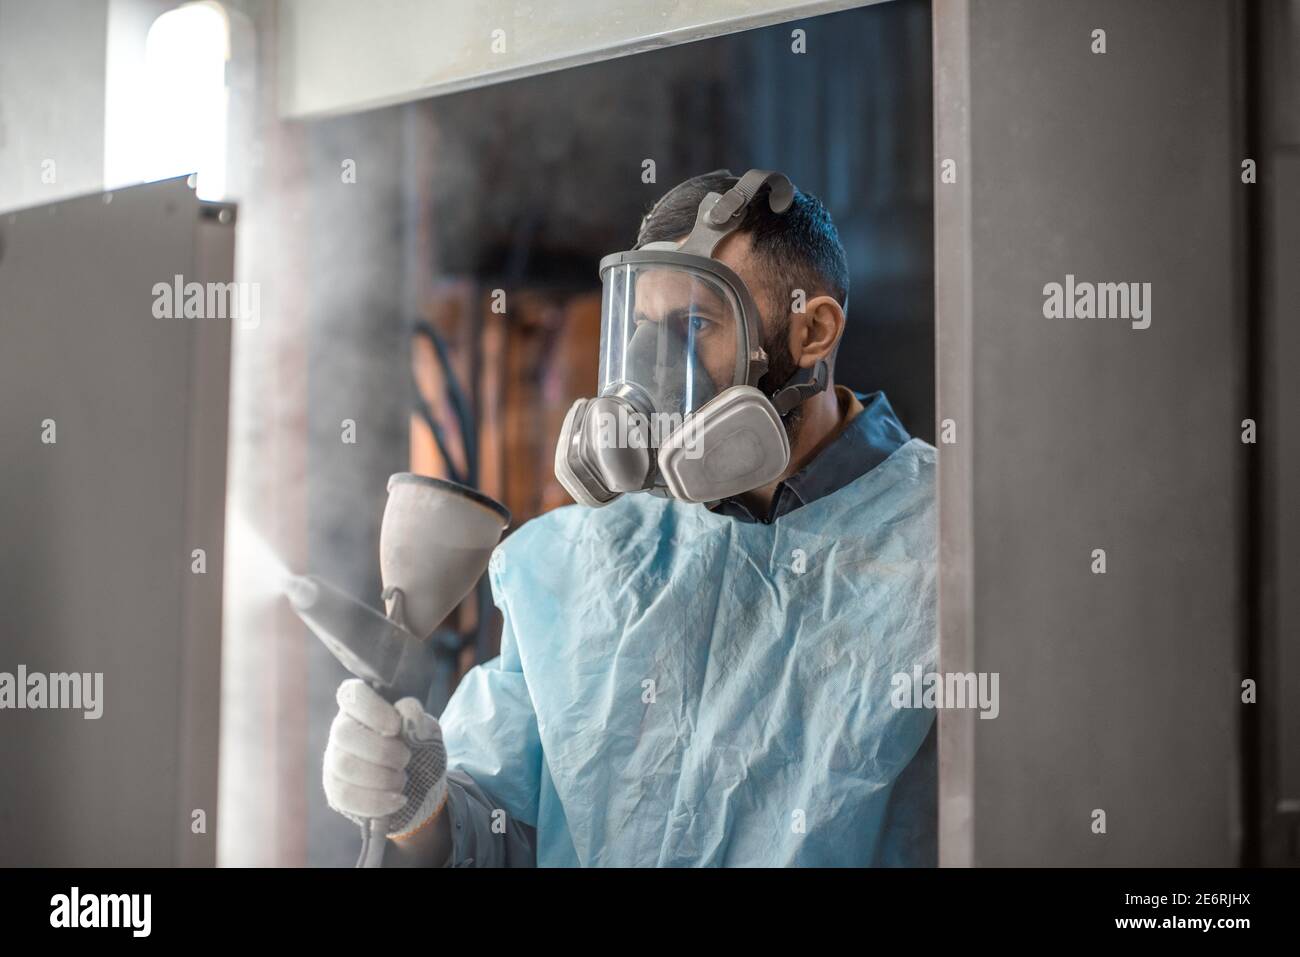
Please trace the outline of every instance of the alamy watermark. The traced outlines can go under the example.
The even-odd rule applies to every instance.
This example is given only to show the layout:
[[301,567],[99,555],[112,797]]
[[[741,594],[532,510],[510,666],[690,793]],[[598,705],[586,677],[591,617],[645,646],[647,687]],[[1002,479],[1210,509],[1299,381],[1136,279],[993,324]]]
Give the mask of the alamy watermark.
[[1000,713],[999,694],[999,673],[955,673],[925,672],[918,664],[911,673],[901,672],[894,674],[891,680],[891,704],[896,708],[979,709],[981,719],[994,719]]
[[256,328],[260,323],[260,284],[255,282],[185,282],[182,275],[176,274],[171,282],[156,282],[151,290],[154,297],[152,313],[156,319],[221,319],[238,321],[242,328]]
[[1043,286],[1044,302],[1042,312],[1046,319],[1117,319],[1130,321],[1132,329],[1143,330],[1151,326],[1151,282],[1077,282],[1073,274],[1066,274],[1065,283],[1050,282]]
[[677,413],[656,412],[648,414],[626,409],[620,405],[617,412],[601,411],[595,415],[596,445],[602,449],[661,449],[669,441],[681,446],[687,459],[697,459],[704,453],[694,418]]
[[130,928],[134,937],[148,937],[151,932],[151,893],[98,894],[83,893],[74,885],[68,894],[56,894],[51,899],[50,926],[54,928]]
[[51,673],[29,672],[25,665],[19,665],[16,673],[0,672],[0,709],[29,710],[83,710],[83,719],[98,720],[103,714],[103,673]]

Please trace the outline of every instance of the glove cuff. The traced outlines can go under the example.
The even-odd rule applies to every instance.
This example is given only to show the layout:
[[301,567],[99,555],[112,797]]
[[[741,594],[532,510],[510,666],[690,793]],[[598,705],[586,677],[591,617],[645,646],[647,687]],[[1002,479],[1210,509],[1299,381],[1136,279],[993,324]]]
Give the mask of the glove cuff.
[[405,791],[407,804],[387,820],[388,837],[406,836],[427,822],[441,807],[447,796],[446,752],[440,733],[434,723],[434,734],[430,738],[414,745],[409,735],[402,736],[413,747],[411,759],[406,768],[407,782]]
[[435,785],[426,792],[419,806],[399,830],[388,832],[387,838],[407,838],[424,827],[440,813],[447,799],[448,789],[445,773]]

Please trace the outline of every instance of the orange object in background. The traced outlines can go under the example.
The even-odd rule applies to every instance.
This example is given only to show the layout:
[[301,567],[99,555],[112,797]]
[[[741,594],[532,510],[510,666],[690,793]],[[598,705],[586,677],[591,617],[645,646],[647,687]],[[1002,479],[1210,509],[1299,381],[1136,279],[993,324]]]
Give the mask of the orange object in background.
[[[569,406],[580,396],[591,394],[596,386],[599,356],[600,299],[598,290],[567,296],[527,289],[507,294],[505,314],[493,312],[491,295],[469,282],[448,283],[426,310],[430,322],[444,340],[449,359],[475,412],[479,445],[479,488],[511,509],[513,526],[571,501],[553,474],[554,445]],[[444,433],[455,468],[464,474],[466,467],[464,442],[447,399],[442,371],[429,341],[417,336],[412,347],[415,376],[421,392]],[[444,478],[454,477],[429,428],[417,413],[411,416],[410,456],[412,472]],[[477,345],[472,322],[480,325]],[[475,363],[474,348],[482,351]],[[478,367],[477,389],[473,376]]]
[[[512,516],[511,529],[549,510],[573,503],[553,474],[554,446],[568,408],[579,396],[593,394],[599,374],[600,290],[570,294],[525,289],[505,294],[505,312],[494,312],[492,291],[467,280],[440,284],[423,312],[443,342],[450,365],[473,412],[478,442],[478,488],[507,506]],[[447,394],[447,382],[431,341],[422,335],[412,339],[412,358],[415,381],[445,439],[452,469],[420,413],[412,412],[410,426],[410,471],[448,479],[467,475],[466,447]],[[476,602],[467,599],[454,614],[457,628],[465,634],[476,627]],[[473,648],[467,648],[461,660],[461,674],[473,664]]]

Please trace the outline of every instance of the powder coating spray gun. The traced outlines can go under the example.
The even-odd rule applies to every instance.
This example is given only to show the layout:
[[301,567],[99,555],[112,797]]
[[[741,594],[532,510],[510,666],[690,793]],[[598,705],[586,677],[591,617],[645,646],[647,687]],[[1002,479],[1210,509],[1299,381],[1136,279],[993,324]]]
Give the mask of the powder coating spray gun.
[[[486,569],[491,555],[510,519],[509,511],[497,501],[459,483],[399,472],[390,477],[380,540],[380,567],[385,609],[384,613],[314,576],[290,576],[284,590],[297,614],[349,672],[365,681],[391,703],[409,695],[424,702],[436,667],[432,644],[427,640],[442,621],[471,592]],[[387,821],[379,817],[362,826],[363,846],[359,867],[378,867],[382,863]]]

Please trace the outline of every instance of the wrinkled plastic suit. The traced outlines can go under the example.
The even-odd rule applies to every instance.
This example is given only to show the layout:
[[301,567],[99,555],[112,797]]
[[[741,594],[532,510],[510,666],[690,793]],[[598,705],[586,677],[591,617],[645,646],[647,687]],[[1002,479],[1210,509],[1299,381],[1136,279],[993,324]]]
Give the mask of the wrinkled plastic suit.
[[505,623],[500,656],[469,671],[441,717],[452,778],[470,784],[484,813],[509,816],[506,827],[535,826],[535,863],[542,866],[843,866],[935,864],[935,711],[894,705],[890,696],[894,675],[937,671],[934,448],[914,438],[849,485],[765,524],[739,522],[697,506],[647,495],[626,495],[604,509],[563,507],[526,524],[499,546],[490,565],[491,584]]

